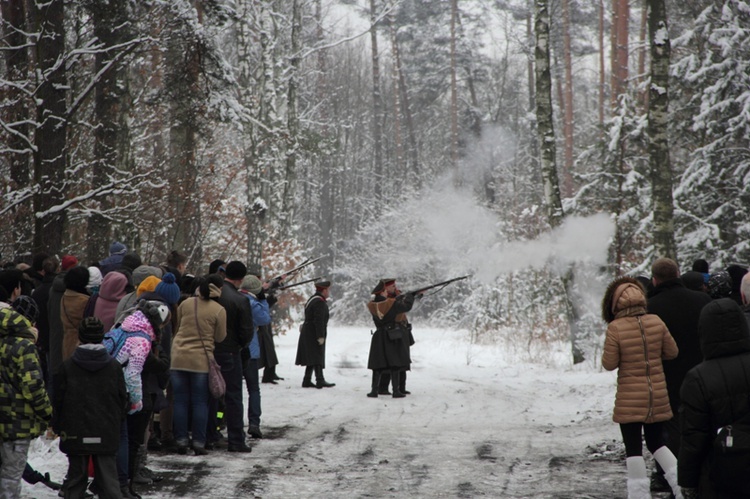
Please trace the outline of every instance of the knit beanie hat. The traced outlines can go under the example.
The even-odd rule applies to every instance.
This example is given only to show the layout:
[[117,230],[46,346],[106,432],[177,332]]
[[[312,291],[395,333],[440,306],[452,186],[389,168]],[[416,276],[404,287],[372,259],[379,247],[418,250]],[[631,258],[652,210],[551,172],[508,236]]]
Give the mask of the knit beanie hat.
[[163,297],[167,304],[174,305],[178,303],[180,296],[180,289],[176,282],[175,275],[168,271],[162,278],[161,282],[155,287],[154,291],[158,294]]
[[132,274],[133,282],[134,286],[138,286],[149,276],[153,276],[158,278],[162,278],[163,272],[159,267],[144,265],[140,265],[134,269]]
[[241,289],[249,291],[253,294],[257,296],[262,290],[262,284],[260,280],[254,275],[248,275],[242,280]]
[[38,316],[39,309],[35,300],[29,296],[25,295],[22,295],[12,302],[11,307],[18,313],[22,315],[26,318],[33,324],[35,323]]
[[87,293],[86,288],[90,278],[88,269],[86,267],[76,266],[67,271],[64,277],[64,281],[66,288],[81,293]]
[[154,276],[147,276],[141,283],[138,287],[136,292],[136,296],[139,297],[146,292],[154,292],[157,286],[162,280]]
[[97,318],[92,316],[84,318],[79,326],[78,333],[79,340],[81,344],[95,344],[102,343],[105,334],[102,322]]
[[239,261],[231,261],[226,266],[226,277],[231,280],[242,280],[247,274],[247,270],[246,265]]
[[78,265],[78,260],[75,256],[71,255],[64,255],[61,261],[61,268],[64,272],[65,271],[77,265]]
[[116,241],[111,244],[109,251],[110,255],[123,255],[127,252],[127,248],[124,244],[117,241]]

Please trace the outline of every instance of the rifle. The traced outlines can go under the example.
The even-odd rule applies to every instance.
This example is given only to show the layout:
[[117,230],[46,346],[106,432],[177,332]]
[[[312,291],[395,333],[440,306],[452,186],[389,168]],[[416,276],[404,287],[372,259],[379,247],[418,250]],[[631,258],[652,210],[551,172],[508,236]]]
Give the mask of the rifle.
[[308,258],[302,262],[302,263],[291,269],[286,271],[279,275],[265,282],[270,283],[269,290],[279,289],[282,280],[293,277],[304,268],[322,259],[324,257],[317,257],[319,258],[312,259]]
[[324,278],[322,277],[324,276],[319,276],[303,281],[292,284],[280,286],[274,289],[274,291],[283,291],[287,289],[305,284],[312,282],[316,282]]
[[464,276],[458,277],[434,284],[423,287],[416,290],[411,291],[408,293],[416,295],[435,288],[439,288],[435,293],[439,291],[451,283],[469,278],[472,275],[466,275]]

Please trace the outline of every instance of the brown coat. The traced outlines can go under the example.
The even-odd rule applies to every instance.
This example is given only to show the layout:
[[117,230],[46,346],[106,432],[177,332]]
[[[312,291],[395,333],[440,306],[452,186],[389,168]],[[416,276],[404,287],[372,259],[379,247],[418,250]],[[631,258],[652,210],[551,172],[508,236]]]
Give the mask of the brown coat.
[[90,296],[70,289],[66,289],[61,299],[60,310],[60,316],[63,328],[62,353],[62,360],[64,361],[71,357],[73,353],[79,344],[78,331],[80,324],[83,319],[84,311],[89,300]]
[[[183,301],[179,306],[177,312],[177,327],[173,339],[171,350],[171,369],[192,372],[208,373],[208,362],[205,350],[209,356],[213,356],[215,343],[221,342],[227,336],[226,321],[226,312],[223,306],[213,299],[207,300],[197,297],[192,297]],[[220,293],[219,289],[211,283],[211,297],[218,297]],[[197,323],[195,308],[197,300]]]
[[662,362],[662,358],[673,359],[678,355],[677,345],[663,322],[658,316],[646,313],[646,299],[642,286],[632,278],[624,277],[616,280],[609,286],[603,301],[603,316],[610,321],[607,329],[602,360],[603,367],[608,370],[618,369],[618,379],[613,420],[618,423],[630,423],[634,422],[651,423],[666,421],[674,417],[670,406]]

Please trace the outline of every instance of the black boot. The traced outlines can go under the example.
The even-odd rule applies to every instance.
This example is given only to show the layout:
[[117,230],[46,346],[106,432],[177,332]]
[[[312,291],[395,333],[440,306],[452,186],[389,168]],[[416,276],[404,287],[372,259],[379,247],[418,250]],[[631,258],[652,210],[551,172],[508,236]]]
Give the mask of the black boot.
[[335,383],[329,383],[324,379],[322,366],[315,366],[316,384],[317,388],[331,387],[335,386]]
[[391,392],[387,389],[391,381],[391,375],[389,371],[382,371],[380,377],[378,393],[381,395],[391,395]]
[[313,372],[313,366],[306,366],[305,372],[302,384],[302,387],[309,388],[315,388],[316,386],[311,380]]
[[392,398],[402,398],[406,395],[402,393],[399,388],[400,371],[396,370],[392,370],[391,373],[392,383],[393,389]]
[[407,395],[411,393],[405,389],[406,377],[406,371],[401,371],[400,374],[400,378],[398,386],[399,386],[399,390],[402,394]]
[[371,392],[367,394],[367,397],[375,398],[379,397],[378,396],[380,377],[380,371],[373,370],[372,377],[372,387]]

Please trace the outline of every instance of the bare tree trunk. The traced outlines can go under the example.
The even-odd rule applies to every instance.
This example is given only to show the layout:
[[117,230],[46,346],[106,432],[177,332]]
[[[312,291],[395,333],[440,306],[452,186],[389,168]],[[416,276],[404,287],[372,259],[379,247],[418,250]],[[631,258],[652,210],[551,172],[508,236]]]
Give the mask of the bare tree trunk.
[[377,201],[383,195],[381,185],[383,174],[383,148],[382,141],[383,131],[382,131],[384,115],[380,82],[380,73],[379,56],[377,34],[377,4],[376,0],[370,0],[370,17],[371,25],[370,29],[371,41],[371,50],[373,89],[372,95],[373,103],[372,132],[373,134],[373,168],[375,179],[374,186],[374,196]]
[[394,28],[392,16],[388,15],[388,24],[391,40],[392,53],[395,61],[392,68],[393,94],[393,103],[394,137],[396,156],[395,164],[394,165],[397,172],[401,172],[403,167],[404,155],[403,141],[401,129],[401,96],[399,78],[399,61],[397,49],[396,33]]
[[[550,20],[548,0],[536,0],[535,21],[536,44],[535,48],[536,76],[536,112],[541,153],[541,164],[545,202],[547,206],[548,222],[552,228],[559,227],[564,219],[556,165],[556,152],[551,92],[552,88],[550,65]],[[579,346],[579,314],[573,303],[574,283],[572,268],[570,268],[562,278],[566,293],[567,317],[570,330],[571,348],[574,364],[584,361],[583,352]]]
[[[457,81],[456,32],[456,28],[458,12],[457,4],[459,0],[451,0],[451,14],[450,37],[450,77],[451,99],[450,109],[451,121],[451,131],[450,135],[451,149],[451,160],[454,171],[458,163],[458,108]],[[459,179],[458,174],[455,179]]]
[[295,204],[297,157],[299,146],[298,99],[298,80],[297,75],[299,70],[300,60],[299,56],[301,48],[300,35],[302,19],[301,8],[299,0],[293,0],[292,11],[291,52],[292,53],[288,78],[287,126],[289,139],[289,144],[286,156],[286,171],[284,183],[284,191],[282,209],[279,215],[280,231],[280,236],[285,239],[292,236],[292,228],[295,217]]
[[658,257],[676,258],[676,248],[674,234],[672,176],[668,138],[669,70],[671,47],[668,32],[666,9],[664,0],[648,0],[649,8],[649,29],[651,64],[651,76],[648,112],[649,154],[649,162],[651,171],[654,227],[653,232],[655,252]]
[[[641,8],[641,17],[639,31],[638,62],[637,72],[638,76],[638,81],[642,82],[646,80],[646,71],[645,67],[647,54],[649,50],[647,38],[648,24],[648,5],[647,0],[643,0]],[[644,90],[643,92],[639,92],[639,102],[645,108],[648,104],[648,90]]]
[[629,49],[628,45],[629,41],[629,0],[613,0],[614,4],[612,25],[613,33],[613,42],[612,53],[613,57],[612,72],[612,92],[613,108],[616,107],[619,96],[626,91],[626,87],[629,73],[628,64]]
[[[189,255],[194,255],[200,243],[199,225],[200,211],[200,198],[197,187],[197,181],[199,170],[196,159],[198,123],[198,115],[195,105],[195,100],[200,94],[199,84],[201,68],[200,48],[196,39],[174,40],[170,49],[170,59],[178,64],[171,70],[175,72],[169,83],[171,90],[170,113],[171,117],[168,176],[169,182],[168,195],[169,205],[173,214],[173,220],[163,252],[167,253],[173,249],[184,251]],[[194,6],[197,13],[197,22],[202,24],[202,12],[200,2],[195,1]]]
[[599,124],[603,135],[604,132],[604,114],[606,95],[606,89],[605,85],[606,79],[605,54],[604,41],[604,0],[599,0],[599,23],[598,28],[599,50],[599,99],[598,103],[599,119]]
[[548,0],[538,0],[536,4],[535,21],[536,45],[535,50],[536,94],[536,111],[538,132],[541,154],[541,166],[544,185],[544,197],[547,207],[547,218],[552,227],[559,226],[563,218],[563,213],[556,164],[556,147],[553,117],[553,105],[551,96],[552,86],[550,66],[550,22],[548,6]]
[[[528,89],[529,95],[529,113],[535,108],[535,85],[536,87],[535,78],[535,57],[529,56],[527,63]],[[529,9],[529,13],[526,19],[527,36],[529,47],[535,46],[535,36],[533,28],[533,9]]]
[[32,9],[30,14],[36,25],[33,31],[46,33],[39,40],[36,46],[38,69],[42,79],[36,98],[39,103],[37,110],[38,127],[35,137],[36,150],[34,156],[34,180],[38,187],[33,198],[34,212],[36,213],[33,252],[47,251],[52,254],[62,252],[66,218],[66,212],[56,208],[66,199],[67,187],[65,176],[67,161],[67,140],[68,118],[66,111],[67,77],[64,64],[60,64],[64,57],[65,47],[64,0],[49,0],[45,4],[30,2]]
[[563,88],[564,116],[563,122],[564,136],[564,159],[563,188],[564,195],[568,196],[572,195],[573,189],[573,179],[572,175],[574,152],[574,119],[573,96],[572,63],[571,48],[570,25],[569,0],[562,0],[562,16],[563,46],[564,84]]
[[[28,42],[25,34],[29,31],[26,25],[26,15],[25,0],[0,1],[0,14],[7,29],[3,33],[5,44],[4,56],[8,79],[17,85],[11,86],[0,97],[5,102],[3,119],[11,133],[0,133],[0,141],[5,142],[5,147],[10,165],[10,175],[13,189],[18,192],[30,188],[30,161],[33,148],[30,139],[30,130],[28,116],[28,102],[22,89],[28,82],[29,59],[26,46]],[[31,203],[28,198],[24,201],[19,203],[12,209],[10,217],[5,220],[11,223],[14,249],[14,254],[19,254],[20,249],[30,247],[33,235]]]
[[415,186],[419,186],[421,182],[419,161],[418,146],[416,135],[416,131],[412,114],[406,81],[401,62],[398,41],[394,32],[393,37],[393,46],[394,60],[398,77],[398,82],[399,94],[401,97],[401,106],[404,116],[405,125],[407,130],[408,146],[407,154],[410,164],[410,170],[413,176],[410,180]]
[[[95,71],[102,76],[96,83],[95,96],[95,115],[97,126],[94,131],[94,159],[92,171],[92,189],[100,189],[112,181],[115,168],[124,166],[122,145],[128,142],[127,119],[123,119],[130,109],[127,100],[127,80],[125,76],[125,66],[122,60],[122,49],[115,48],[129,40],[130,36],[126,5],[120,2],[104,5],[93,2],[89,4],[94,24],[94,34],[105,50],[98,51],[95,58]],[[111,194],[97,197],[97,207],[89,218],[87,241],[89,261],[96,261],[105,256],[112,236],[112,215],[110,211],[113,206]]]

